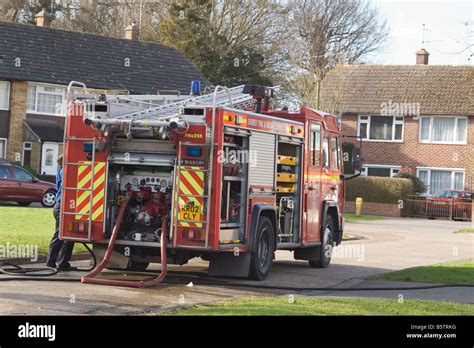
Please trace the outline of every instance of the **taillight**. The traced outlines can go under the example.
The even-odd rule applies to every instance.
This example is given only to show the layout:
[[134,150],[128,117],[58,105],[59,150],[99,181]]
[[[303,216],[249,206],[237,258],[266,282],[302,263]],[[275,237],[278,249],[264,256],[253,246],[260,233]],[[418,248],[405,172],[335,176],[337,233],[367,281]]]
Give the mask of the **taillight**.
[[69,232],[78,233],[82,233],[86,231],[85,222],[78,221],[76,222],[68,222],[67,225],[67,231]]

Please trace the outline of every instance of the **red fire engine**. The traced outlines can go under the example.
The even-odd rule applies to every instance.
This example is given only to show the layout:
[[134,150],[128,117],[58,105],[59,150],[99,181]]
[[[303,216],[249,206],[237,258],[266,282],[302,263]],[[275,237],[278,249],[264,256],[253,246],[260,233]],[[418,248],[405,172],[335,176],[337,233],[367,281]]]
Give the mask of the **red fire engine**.
[[[153,286],[164,278],[168,263],[184,264],[196,256],[210,261],[209,275],[247,277],[261,281],[268,276],[276,250],[292,250],[296,259],[308,261],[311,267],[327,267],[331,260],[332,247],[341,243],[344,223],[342,215],[344,200],[343,165],[339,124],[335,116],[305,107],[296,112],[268,109],[275,89],[258,86],[241,86],[229,89],[217,86],[213,94],[191,97],[160,106],[131,111],[136,106],[131,96],[113,96],[78,93],[70,103],[66,124],[64,155],[64,177],[61,222],[61,237],[69,240],[92,243],[95,253],[103,258],[95,270],[83,277],[83,282],[141,287]],[[95,276],[105,267],[120,267],[133,270],[144,270],[150,262],[162,262],[162,273],[154,279],[137,282],[102,279]]]

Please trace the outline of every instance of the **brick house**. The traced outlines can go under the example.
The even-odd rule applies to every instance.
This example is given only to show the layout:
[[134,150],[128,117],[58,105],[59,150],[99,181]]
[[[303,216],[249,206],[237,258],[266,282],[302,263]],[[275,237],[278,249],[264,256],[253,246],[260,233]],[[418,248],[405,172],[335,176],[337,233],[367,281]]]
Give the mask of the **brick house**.
[[124,39],[110,38],[96,35],[53,29],[49,28],[48,18],[42,11],[37,17],[37,26],[0,22],[0,157],[29,167],[47,179],[51,179],[57,169],[56,162],[58,155],[62,150],[66,104],[66,94],[67,86],[71,80],[84,82],[90,88],[113,90],[125,90],[132,94],[149,94],[154,96],[163,91],[177,91],[188,94],[192,80],[201,80],[205,86],[208,82],[192,63],[176,50],[159,44],[138,41],[138,31],[135,25],[127,27]]
[[[473,84],[474,68],[470,66],[456,66],[428,65],[428,51],[419,50],[415,65],[348,65],[336,69],[329,74],[322,86],[321,101],[321,109],[335,112],[341,116],[342,134],[347,135],[360,135],[363,139],[363,175],[376,176],[393,176],[402,171],[410,172],[418,176],[427,186],[427,194],[432,194],[441,189],[474,189],[474,88]],[[352,138],[345,142],[356,142]]]

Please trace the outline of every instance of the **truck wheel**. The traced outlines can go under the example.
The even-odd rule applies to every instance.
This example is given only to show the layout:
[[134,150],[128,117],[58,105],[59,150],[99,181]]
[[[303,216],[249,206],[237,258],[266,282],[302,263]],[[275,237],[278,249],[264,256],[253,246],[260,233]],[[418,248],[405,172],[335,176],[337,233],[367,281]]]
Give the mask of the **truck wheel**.
[[327,268],[330,264],[333,246],[334,236],[334,224],[332,216],[329,214],[327,214],[321,233],[322,241],[321,246],[319,249],[320,254],[318,261],[310,260],[308,261],[311,268]]
[[145,271],[148,267],[150,263],[149,262],[135,261],[131,259],[130,258],[127,268],[127,270],[140,272]]
[[255,250],[251,256],[251,262],[249,276],[250,279],[259,280],[263,280],[270,274],[274,252],[274,228],[271,220],[267,217],[260,217],[257,232],[255,238]]

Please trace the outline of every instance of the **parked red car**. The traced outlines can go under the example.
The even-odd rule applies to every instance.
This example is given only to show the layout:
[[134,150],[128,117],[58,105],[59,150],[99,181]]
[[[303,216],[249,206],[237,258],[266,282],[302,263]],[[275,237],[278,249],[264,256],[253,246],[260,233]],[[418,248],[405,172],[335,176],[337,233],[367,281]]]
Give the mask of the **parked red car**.
[[56,193],[56,185],[45,181],[41,181],[23,168],[9,163],[6,161],[0,159],[0,201],[16,201],[21,206],[27,206],[34,202],[39,202],[45,207],[50,207],[54,206]]
[[467,220],[471,218],[472,206],[472,192],[457,190],[441,190],[434,195],[426,198],[426,208],[428,217],[434,218],[435,217],[442,217]]

